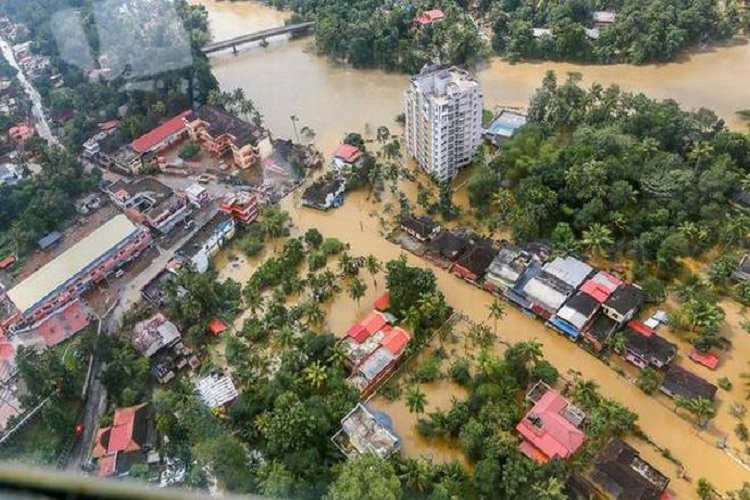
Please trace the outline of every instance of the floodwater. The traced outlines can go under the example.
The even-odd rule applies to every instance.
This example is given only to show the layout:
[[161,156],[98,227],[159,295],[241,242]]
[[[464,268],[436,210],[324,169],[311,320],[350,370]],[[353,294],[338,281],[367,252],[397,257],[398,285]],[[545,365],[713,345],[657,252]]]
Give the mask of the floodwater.
[[[317,143],[323,154],[329,154],[347,131],[363,131],[367,125],[374,131],[380,124],[395,129],[394,117],[401,112],[403,92],[407,86],[408,76],[376,70],[356,70],[344,65],[333,63],[311,51],[312,37],[293,41],[271,41],[270,47],[250,46],[234,57],[230,51],[212,56],[213,71],[225,91],[240,86],[259,107],[267,125],[276,135],[293,138],[295,133],[291,115],[298,117],[297,128],[310,125],[317,134]],[[606,85],[617,82],[623,89],[641,92],[656,98],[673,98],[688,108],[706,107],[715,111],[734,129],[747,126],[733,114],[750,103],[750,87],[742,76],[750,66],[750,45],[738,41],[734,45],[712,49],[686,56],[682,62],[659,65],[637,66],[624,65],[596,66],[543,62],[512,65],[495,58],[477,71],[482,84],[486,107],[525,105],[547,70],[555,70],[561,78],[568,72],[581,72],[584,86],[596,81]],[[242,34],[283,25],[289,14],[252,2],[221,2],[214,0],[202,0],[208,9],[213,39],[218,41]]]
[[[331,63],[307,50],[311,39],[254,47],[237,56],[223,55],[212,59],[213,70],[225,91],[240,86],[259,107],[270,129],[278,136],[295,137],[291,116],[298,116],[297,127],[310,126],[317,132],[317,146],[328,156],[346,131],[361,131],[384,124],[395,129],[393,118],[401,111],[401,97],[408,77],[374,70],[362,71]],[[732,340],[736,346],[724,365],[735,386],[731,393],[719,393],[719,415],[706,432],[699,432],[691,422],[678,417],[666,399],[647,397],[628,380],[559,335],[545,329],[543,324],[510,307],[499,333],[508,342],[536,339],[543,343],[545,356],[564,374],[569,369],[580,371],[585,378],[597,380],[604,395],[620,401],[640,415],[639,425],[654,442],[680,460],[693,483],[677,478],[677,468],[661,457],[656,463],[673,480],[670,488],[682,498],[694,498],[695,480],[706,476],[720,491],[739,488],[743,481],[750,480],[750,469],[716,446],[716,433],[729,434],[729,448],[741,447],[732,430],[735,424],[728,415],[729,402],[743,400],[739,373],[747,369],[750,337],[738,328],[740,311],[727,306]],[[741,84],[742,68],[750,67],[750,47],[737,45],[691,56],[683,62],[668,65],[637,67],[625,66],[591,67],[548,63],[511,65],[496,59],[479,72],[487,105],[523,105],[548,69],[582,72],[585,82],[618,83],[624,88],[643,92],[656,98],[673,97],[688,107],[712,108],[734,126],[739,126],[732,113],[750,103],[750,85]],[[325,213],[301,208],[298,191],[281,202],[300,232],[313,228],[351,244],[352,255],[373,254],[385,262],[398,257],[402,250],[383,239],[377,215],[383,211],[383,204],[375,205],[362,193],[349,193],[342,208]],[[281,24],[286,15],[256,4],[207,1],[215,40]],[[450,304],[476,321],[485,321],[491,296],[434,267],[439,284]],[[331,306],[327,326],[339,336],[351,322],[362,316],[379,292],[366,274],[362,277],[371,285],[366,296],[358,306],[342,293]],[[405,436],[405,452],[413,456],[418,441],[404,409],[392,406],[398,432]],[[441,407],[451,399],[439,384],[429,388],[428,399]],[[650,458],[660,456],[644,444],[635,443]],[[410,254],[408,260],[413,266],[432,267]],[[725,372],[703,374],[714,381]],[[687,349],[687,343],[680,342],[681,362]]]

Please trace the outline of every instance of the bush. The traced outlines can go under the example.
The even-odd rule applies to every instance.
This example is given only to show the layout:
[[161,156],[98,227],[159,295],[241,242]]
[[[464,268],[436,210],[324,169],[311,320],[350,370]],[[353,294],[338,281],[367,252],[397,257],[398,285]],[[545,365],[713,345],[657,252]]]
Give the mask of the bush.
[[661,376],[654,368],[647,367],[642,369],[638,375],[636,382],[637,387],[647,394],[653,394],[658,388],[661,382]]
[[186,142],[180,146],[179,151],[179,157],[185,160],[189,160],[195,158],[200,152],[200,145],[196,142],[191,140]]
[[726,391],[730,391],[731,390],[733,385],[729,378],[727,377],[722,377],[717,381],[717,385],[722,389]]
[[390,379],[392,380],[381,387],[380,391],[380,395],[389,401],[394,401],[400,398],[403,392],[401,385],[394,379]]
[[442,373],[441,369],[442,359],[436,356],[430,356],[414,371],[413,380],[420,383],[426,383],[435,381],[442,377]]
[[666,287],[662,280],[652,276],[648,278],[644,281],[642,286],[645,296],[646,301],[650,303],[659,303],[665,300],[667,295]]
[[549,385],[554,385],[557,381],[559,377],[559,372],[556,367],[546,360],[540,360],[536,365],[532,371],[532,378],[542,381]]
[[449,375],[452,381],[462,386],[468,386],[472,379],[468,360],[462,357],[456,360],[456,362],[451,365],[449,371]]
[[264,242],[261,240],[253,236],[247,236],[241,241],[240,245],[243,251],[248,257],[252,257],[257,255],[264,247]]
[[323,242],[321,246],[321,250],[328,256],[335,255],[341,252],[344,248],[344,244],[339,240],[335,238],[326,238]]
[[745,306],[750,306],[750,282],[746,281],[742,281],[736,288],[735,293],[735,297],[738,302]]
[[735,429],[735,433],[740,440],[744,442],[748,440],[749,436],[747,427],[743,422],[739,422],[736,426]]
[[325,253],[321,251],[312,251],[308,256],[307,263],[310,272],[316,271],[322,268],[326,265],[327,261],[327,257]]

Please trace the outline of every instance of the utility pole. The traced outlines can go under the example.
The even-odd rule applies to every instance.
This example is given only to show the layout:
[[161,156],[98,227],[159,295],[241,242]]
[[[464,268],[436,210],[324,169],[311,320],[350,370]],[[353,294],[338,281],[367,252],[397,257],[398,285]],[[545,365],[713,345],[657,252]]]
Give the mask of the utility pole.
[[295,134],[297,141],[298,145],[300,142],[299,134],[298,132],[296,122],[299,121],[298,117],[295,115],[291,115],[290,118],[292,122]]

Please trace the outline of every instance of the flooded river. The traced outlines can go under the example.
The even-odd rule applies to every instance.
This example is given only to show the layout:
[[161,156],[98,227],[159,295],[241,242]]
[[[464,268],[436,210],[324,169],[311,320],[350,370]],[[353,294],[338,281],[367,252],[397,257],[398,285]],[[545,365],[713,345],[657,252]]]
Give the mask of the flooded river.
[[[294,137],[291,115],[299,117],[298,127],[309,125],[317,132],[317,145],[328,155],[346,131],[364,131],[366,124],[373,129],[382,124],[396,128],[392,120],[401,110],[401,95],[406,86],[407,76],[371,70],[361,71],[334,64],[308,50],[311,39],[273,43],[267,48],[251,47],[235,57],[229,54],[212,58],[214,72],[225,91],[241,86],[260,108],[268,126],[276,135]],[[683,62],[667,65],[638,67],[618,66],[597,67],[547,63],[511,65],[496,59],[478,72],[488,108],[497,105],[524,105],[548,68],[562,73],[575,70],[583,74],[585,82],[618,83],[623,87],[660,98],[673,97],[688,107],[713,108],[735,128],[741,125],[733,116],[734,110],[750,106],[750,85],[740,83],[744,68],[750,68],[750,45],[737,45],[691,56]],[[598,382],[604,395],[617,399],[640,415],[639,425],[652,440],[683,462],[693,483],[677,478],[677,467],[640,442],[634,444],[674,481],[670,487],[682,498],[694,498],[695,482],[705,475],[720,491],[737,488],[750,478],[750,470],[715,446],[715,434],[697,431],[691,423],[676,416],[668,403],[645,395],[631,383],[569,341],[545,329],[543,324],[509,307],[508,317],[503,321],[499,332],[508,342],[538,338],[544,345],[545,356],[563,373],[572,368]],[[315,226],[324,234],[350,243],[355,255],[375,254],[381,261],[397,258],[401,250],[381,237],[379,223],[371,214],[382,210],[382,205],[374,205],[361,193],[351,193],[342,208],[325,214],[299,207],[297,192],[282,202],[300,232]],[[234,3],[205,0],[215,41],[240,34],[281,25],[289,15],[250,2]],[[445,292],[450,304],[478,321],[486,320],[491,297],[441,270],[435,270],[440,288]],[[328,327],[338,335],[362,314],[382,290],[372,285],[360,305],[343,296],[331,306]],[[726,417],[728,403],[742,398],[738,373],[747,366],[747,351],[737,350],[734,359],[728,359],[736,388],[731,393],[719,394],[719,416],[716,423],[725,434],[732,434],[732,422]],[[393,414],[397,429],[405,438],[404,452],[412,457],[420,454],[420,442],[403,411],[393,404],[389,409]],[[244,262],[224,269],[227,275],[244,282],[252,267]],[[438,407],[449,402],[449,394],[436,395],[431,389],[430,399]],[[409,255],[411,265],[428,266],[423,261]],[[682,342],[679,363],[683,364],[687,344]],[[730,445],[738,447],[737,439],[730,435]],[[720,374],[714,372],[706,377],[714,381]],[[737,335],[743,349],[750,346]]]
[[[336,64],[314,54],[310,49],[312,38],[291,41],[272,41],[269,47],[245,47],[238,56],[232,56],[230,51],[212,56],[213,71],[226,91],[240,86],[259,106],[268,126],[277,135],[295,137],[290,115],[299,117],[298,127],[309,125],[318,133],[317,143],[324,153],[329,153],[346,131],[363,131],[367,123],[374,130],[379,124],[394,127],[393,118],[402,111],[401,95],[407,84],[408,76],[375,70],[356,70]],[[736,110],[750,106],[750,88],[742,75],[750,69],[750,45],[738,44],[687,56],[682,62],[662,65],[636,66],[625,65],[593,66],[546,62],[511,65],[496,58],[478,70],[487,107],[502,105],[525,105],[547,70],[552,69],[561,75],[573,71],[582,73],[584,85],[597,81],[603,84],[617,83],[624,89],[642,92],[656,98],[673,98],[689,108],[706,107],[714,110],[733,128],[745,127],[734,114]],[[281,26],[290,15],[252,2],[229,2],[213,0],[190,0],[207,6],[213,39],[217,41],[258,30]]]

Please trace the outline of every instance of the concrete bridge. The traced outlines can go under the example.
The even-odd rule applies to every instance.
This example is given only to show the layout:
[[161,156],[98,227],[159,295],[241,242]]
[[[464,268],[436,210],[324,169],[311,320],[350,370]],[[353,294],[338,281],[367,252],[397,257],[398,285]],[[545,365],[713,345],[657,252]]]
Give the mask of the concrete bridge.
[[237,47],[249,43],[258,41],[265,42],[267,38],[285,34],[290,34],[293,36],[303,36],[313,32],[315,22],[306,22],[297,24],[284,26],[260,31],[236,37],[223,41],[206,44],[202,49],[203,54],[210,54],[219,51],[231,48],[236,55]]

